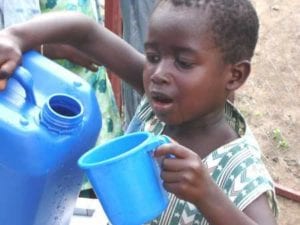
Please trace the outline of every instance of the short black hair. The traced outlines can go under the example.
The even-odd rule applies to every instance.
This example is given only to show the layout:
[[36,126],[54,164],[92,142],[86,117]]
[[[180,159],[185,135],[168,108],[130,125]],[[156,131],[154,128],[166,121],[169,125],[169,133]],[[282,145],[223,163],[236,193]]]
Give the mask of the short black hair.
[[223,54],[224,61],[227,63],[236,63],[242,60],[251,60],[254,52],[258,37],[259,23],[257,14],[253,6],[249,0],[158,0],[156,7],[157,7],[164,2],[172,2],[173,5],[177,7],[197,7],[201,9],[208,9],[210,13],[208,19],[209,23],[215,43],[220,49]]

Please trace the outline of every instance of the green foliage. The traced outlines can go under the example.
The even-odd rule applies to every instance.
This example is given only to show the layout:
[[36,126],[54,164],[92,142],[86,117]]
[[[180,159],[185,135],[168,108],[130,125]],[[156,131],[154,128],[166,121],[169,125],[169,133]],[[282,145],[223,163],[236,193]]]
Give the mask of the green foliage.
[[272,133],[273,137],[273,140],[275,140],[277,144],[277,147],[281,149],[285,149],[289,148],[289,145],[287,141],[283,136],[281,130],[279,128],[275,128]]

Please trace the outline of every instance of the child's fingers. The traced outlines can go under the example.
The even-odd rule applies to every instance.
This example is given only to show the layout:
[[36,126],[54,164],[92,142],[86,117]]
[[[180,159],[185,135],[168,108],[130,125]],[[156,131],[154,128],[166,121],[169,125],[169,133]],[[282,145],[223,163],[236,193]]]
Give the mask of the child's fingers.
[[[179,158],[180,157],[172,154],[167,153],[170,152],[171,152],[174,147],[177,144],[171,143],[167,143],[158,147],[154,152],[154,156],[156,159],[161,168],[162,169],[166,169],[165,166],[166,165],[165,161],[169,159],[171,160],[174,161],[178,161]],[[178,160],[172,160],[173,159],[177,158],[176,159]]]
[[91,64],[87,65],[87,68],[92,71],[95,72],[97,72],[98,68],[99,67],[95,64],[93,63],[89,63]]
[[87,69],[92,71],[95,72],[98,70],[98,66],[95,61],[90,58],[85,56],[86,55],[81,54],[79,55],[78,53],[77,57],[72,58],[71,60],[72,62],[81,66],[87,68]]
[[166,158],[163,158],[161,165],[162,170],[166,172],[177,172],[185,170],[186,166],[186,161],[182,159],[175,158],[170,158],[164,157]]
[[169,144],[164,144],[160,146],[155,150],[154,155],[156,157],[160,157],[164,156],[167,157],[171,155],[178,159],[182,159],[187,157],[188,156],[188,152],[186,151],[190,151],[190,150],[183,146],[179,144],[175,143],[167,143]]
[[178,173],[179,172],[174,171],[173,173],[173,171],[169,172],[171,171],[165,172],[167,171],[162,171],[160,177],[161,175],[161,177],[165,184],[166,183],[175,183],[180,182],[181,178]]

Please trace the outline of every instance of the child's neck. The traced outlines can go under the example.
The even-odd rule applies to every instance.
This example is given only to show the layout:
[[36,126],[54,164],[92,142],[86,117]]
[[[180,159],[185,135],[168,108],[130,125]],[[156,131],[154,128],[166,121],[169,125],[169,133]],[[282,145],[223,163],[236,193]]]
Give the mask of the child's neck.
[[201,158],[205,157],[210,153],[222,146],[238,138],[237,134],[230,126],[226,120],[224,114],[218,118],[209,122],[202,123],[198,121],[198,123],[194,121],[191,123],[182,124],[178,126],[166,125],[164,133],[168,135],[179,143],[189,148],[198,153]]

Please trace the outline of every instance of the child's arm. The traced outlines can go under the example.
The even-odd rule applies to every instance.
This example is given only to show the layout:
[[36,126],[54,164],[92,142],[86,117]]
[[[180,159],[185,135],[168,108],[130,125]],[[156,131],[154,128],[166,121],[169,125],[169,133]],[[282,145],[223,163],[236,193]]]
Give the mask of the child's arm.
[[163,184],[167,191],[175,194],[179,198],[189,202],[193,203],[204,216],[211,225],[275,225],[276,223],[275,219],[269,206],[265,195],[262,195],[255,200],[242,211],[237,208],[212,179],[198,154],[187,148],[177,143],[163,144],[155,151],[154,156],[159,157],[165,156],[170,154],[176,156],[175,158],[165,158],[161,164],[162,169],[161,176],[163,180]]
[[106,29],[91,19],[81,14],[70,12],[58,12],[52,13],[44,14],[24,23],[10,27],[0,32],[0,64],[1,66],[0,77],[7,74],[11,74],[20,61],[20,53],[45,43],[65,43],[73,46],[95,59],[98,63],[106,66],[117,74],[141,93],[143,92],[142,77],[143,64],[144,64],[145,57],[116,35]]

